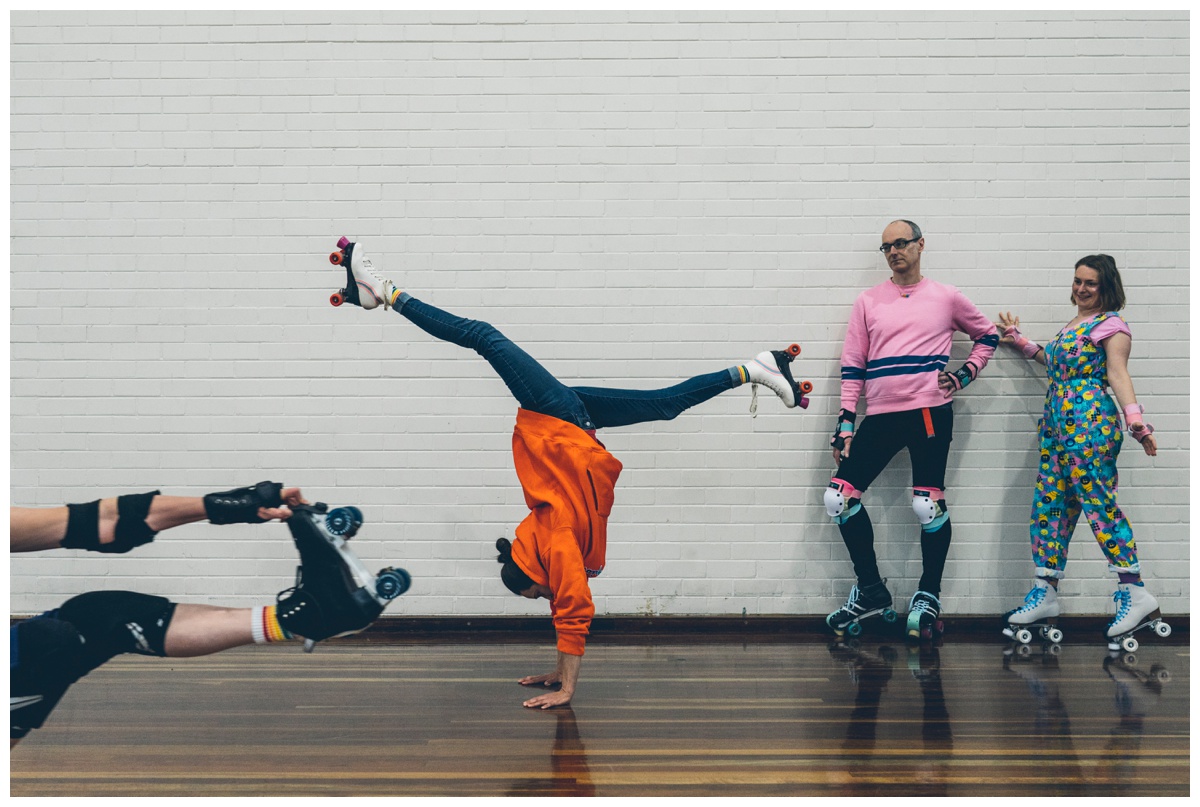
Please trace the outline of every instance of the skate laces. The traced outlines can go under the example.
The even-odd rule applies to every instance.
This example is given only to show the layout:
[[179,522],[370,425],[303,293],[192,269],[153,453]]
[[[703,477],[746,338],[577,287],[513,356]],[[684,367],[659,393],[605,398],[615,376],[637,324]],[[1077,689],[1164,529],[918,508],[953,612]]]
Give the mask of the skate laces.
[[934,600],[928,596],[923,596],[919,597],[915,597],[910,605],[910,612],[927,613],[937,616],[938,612],[938,607]]
[[1039,607],[1046,596],[1046,589],[1036,585],[1025,597],[1024,604],[1018,611],[1018,613],[1024,613],[1034,610]]
[[1114,603],[1117,603],[1116,613],[1111,624],[1115,624],[1125,617],[1129,612],[1132,606],[1132,599],[1129,591],[1122,589],[1118,589],[1113,596]]

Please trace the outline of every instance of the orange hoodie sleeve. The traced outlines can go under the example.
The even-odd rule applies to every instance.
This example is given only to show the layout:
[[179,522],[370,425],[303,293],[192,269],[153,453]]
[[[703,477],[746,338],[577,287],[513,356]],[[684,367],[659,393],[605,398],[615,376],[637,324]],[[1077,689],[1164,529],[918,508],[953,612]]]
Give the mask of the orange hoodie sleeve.
[[595,610],[582,557],[576,537],[570,527],[560,527],[551,534],[549,565],[549,586],[553,594],[551,605],[553,622],[557,633],[557,650],[572,655],[583,655],[586,639]]

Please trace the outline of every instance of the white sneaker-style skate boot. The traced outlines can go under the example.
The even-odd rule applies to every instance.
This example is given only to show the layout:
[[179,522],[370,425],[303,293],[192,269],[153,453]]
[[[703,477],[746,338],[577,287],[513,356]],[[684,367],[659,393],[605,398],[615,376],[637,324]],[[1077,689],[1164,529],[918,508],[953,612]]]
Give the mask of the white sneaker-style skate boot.
[[400,290],[388,279],[382,276],[365,255],[360,244],[349,241],[344,235],[338,242],[339,251],[331,253],[329,262],[345,267],[347,274],[346,287],[330,296],[331,305],[339,306],[346,302],[371,310],[382,304],[386,309],[392,306]]
[[1109,642],[1108,646],[1110,650],[1122,649],[1131,653],[1137,650],[1138,642],[1131,634],[1148,626],[1161,637],[1170,636],[1171,628],[1162,618],[1156,598],[1146,590],[1144,586],[1128,583],[1119,583],[1113,598],[1115,605],[1115,614],[1106,631]]
[[[753,385],[761,384],[774,391],[788,408],[800,407],[807,408],[809,402],[805,395],[812,390],[812,384],[808,380],[798,384],[792,377],[790,366],[795,357],[801,352],[799,345],[793,344],[785,350],[765,351],[758,354],[753,360],[742,366],[748,376],[747,381]],[[751,411],[756,411],[756,388],[751,388],[755,395]]]
[[1038,578],[1026,596],[1022,606],[1007,613],[1004,617],[1008,625],[1001,632],[1024,646],[1033,640],[1034,630],[1038,630],[1042,638],[1056,644],[1062,641],[1062,631],[1055,626],[1060,615],[1060,608],[1056,589],[1048,584],[1043,578]]

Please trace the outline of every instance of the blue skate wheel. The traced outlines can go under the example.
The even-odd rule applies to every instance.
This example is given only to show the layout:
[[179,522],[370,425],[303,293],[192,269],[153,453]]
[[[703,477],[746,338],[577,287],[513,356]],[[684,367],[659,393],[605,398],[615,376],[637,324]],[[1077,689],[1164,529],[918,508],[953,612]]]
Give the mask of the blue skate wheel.
[[391,600],[405,593],[411,587],[411,576],[404,569],[388,568],[380,571],[375,584],[376,594],[384,599]]
[[862,626],[857,622],[853,622],[846,626],[847,633],[852,636],[856,636],[860,634],[862,630]]
[[893,623],[897,621],[898,615],[893,609],[887,609],[882,612],[882,617],[885,623]]
[[340,507],[332,510],[326,515],[326,526],[330,533],[347,539],[355,535],[362,522],[362,513],[355,507]]

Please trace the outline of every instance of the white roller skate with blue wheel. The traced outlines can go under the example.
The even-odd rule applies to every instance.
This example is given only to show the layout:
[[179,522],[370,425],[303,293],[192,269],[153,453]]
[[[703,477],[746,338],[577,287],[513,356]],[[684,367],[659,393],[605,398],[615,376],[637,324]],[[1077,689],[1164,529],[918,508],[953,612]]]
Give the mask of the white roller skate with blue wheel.
[[363,522],[362,512],[354,507],[341,507],[330,510],[323,502],[312,505],[292,506],[293,515],[286,521],[300,555],[296,585],[277,596],[277,614],[281,624],[288,632],[305,638],[304,650],[310,653],[317,641],[356,633],[366,628],[382,613],[388,602],[406,592],[412,583],[406,570],[387,567],[375,576],[347,546],[347,540],[355,535]]

